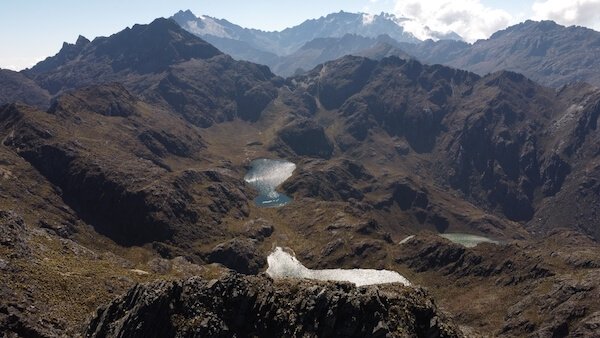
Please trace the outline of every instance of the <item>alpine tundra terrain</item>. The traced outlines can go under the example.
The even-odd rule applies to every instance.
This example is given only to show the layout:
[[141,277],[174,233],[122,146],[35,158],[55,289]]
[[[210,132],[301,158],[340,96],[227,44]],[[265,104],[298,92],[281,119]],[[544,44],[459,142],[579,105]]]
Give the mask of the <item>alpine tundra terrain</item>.
[[[270,67],[233,58],[180,26],[182,16],[192,12],[179,12],[174,19],[160,19],[90,41],[83,36],[26,71],[0,70],[0,330],[6,337],[102,337],[235,336],[476,337],[483,336],[588,337],[600,335],[600,213],[600,91],[597,80],[597,58],[565,58],[551,51],[563,44],[579,45],[571,53],[595,52],[599,44],[577,44],[575,37],[598,38],[598,32],[531,21],[509,28],[474,44],[444,40],[423,42],[398,30],[385,36],[319,36],[308,31],[320,21],[306,23],[302,40],[284,40],[296,31],[282,32],[276,51],[311,46],[355,45],[349,39],[375,42],[362,56],[341,52],[325,62],[285,78],[274,74]],[[524,58],[537,65],[548,64],[548,72],[523,64]],[[521,46],[505,57],[509,42]],[[252,38],[265,44],[271,40],[259,34]],[[477,72],[428,63],[445,63]]]

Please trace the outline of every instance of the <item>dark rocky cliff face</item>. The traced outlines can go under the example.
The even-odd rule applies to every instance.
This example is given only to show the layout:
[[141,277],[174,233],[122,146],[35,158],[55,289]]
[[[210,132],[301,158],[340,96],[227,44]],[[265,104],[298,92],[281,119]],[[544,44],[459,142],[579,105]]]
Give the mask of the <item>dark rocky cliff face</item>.
[[353,284],[342,283],[289,280],[274,281],[267,276],[243,277],[235,273],[216,280],[204,280],[200,278],[193,278],[177,282],[159,282],[135,287],[122,297],[99,309],[86,330],[86,337],[177,337],[200,336],[223,337],[267,337],[301,336],[306,337],[461,337],[457,328],[436,306],[423,289],[402,286],[394,284],[356,288]]

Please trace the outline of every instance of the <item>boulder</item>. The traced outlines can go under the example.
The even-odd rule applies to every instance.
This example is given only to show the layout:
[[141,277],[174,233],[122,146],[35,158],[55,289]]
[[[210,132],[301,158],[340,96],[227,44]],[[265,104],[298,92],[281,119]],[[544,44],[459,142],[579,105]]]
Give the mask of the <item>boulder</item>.
[[255,240],[235,238],[227,242],[222,243],[213,248],[207,257],[208,261],[212,263],[220,263],[231,269],[243,274],[256,274],[265,266],[266,262],[265,258],[262,256],[257,247]]

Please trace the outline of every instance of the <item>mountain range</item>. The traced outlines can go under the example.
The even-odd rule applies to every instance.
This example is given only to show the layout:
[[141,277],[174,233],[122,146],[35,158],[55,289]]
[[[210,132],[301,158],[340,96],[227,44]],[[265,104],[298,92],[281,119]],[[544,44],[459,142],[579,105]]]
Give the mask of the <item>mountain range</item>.
[[[298,25],[281,31],[268,32],[252,29],[243,28],[226,20],[203,16],[198,17],[188,10],[176,13],[172,18],[185,29],[211,42],[213,37],[245,42],[256,48],[274,53],[278,55],[286,55],[292,53],[306,43],[316,38],[333,37],[341,37],[347,34],[360,35],[366,37],[375,37],[385,34],[400,42],[420,42],[412,33],[405,31],[402,22],[410,20],[405,18],[398,18],[390,14],[372,15],[361,13],[355,13],[341,12],[332,14],[316,19],[308,20]],[[453,33],[452,38],[461,38]]]
[[586,82],[600,86],[600,66],[598,62],[600,54],[600,33],[584,27],[565,27],[550,21],[527,21],[497,32],[488,39],[479,40],[472,44],[466,43],[455,33],[445,34],[431,32],[429,40],[421,41],[405,30],[403,23],[409,20],[384,13],[375,16],[359,13],[336,13],[314,20],[309,20],[297,26],[278,32],[265,32],[242,28],[226,21],[203,16],[197,17],[190,11],[181,11],[172,16],[183,28],[208,41],[235,58],[267,65],[278,75],[287,76],[312,69],[317,65],[349,54],[376,57],[367,52],[374,48],[382,48],[382,42],[397,56],[410,56],[426,63],[437,63],[471,71],[483,75],[502,70],[508,70],[518,72],[545,85],[557,88],[571,82]]
[[[299,65],[307,67],[303,70],[309,70],[321,62],[335,59],[344,55],[343,48],[348,46],[347,35],[353,35],[365,38],[375,39],[384,35],[397,42],[417,43],[421,41],[405,29],[405,23],[411,19],[405,18],[399,18],[391,14],[383,13],[376,15],[343,12],[335,13],[316,19],[308,20],[296,26],[277,32],[268,32],[240,27],[225,20],[204,16],[197,17],[190,10],[177,12],[172,18],[188,31],[211,43],[226,53],[240,60],[246,60],[270,66],[277,74],[288,76],[296,72],[294,59],[303,58]],[[311,48],[305,45],[319,43],[313,40],[323,38],[340,38],[345,45],[338,47],[339,51],[335,55],[330,52],[318,57],[302,55],[301,49]],[[456,33],[443,34],[423,27],[423,31],[429,31],[432,38],[438,38],[462,40]],[[358,51],[357,46],[344,52]],[[366,48],[371,47],[375,42],[371,42]],[[365,40],[358,44],[365,45]]]
[[[323,38],[292,29],[285,34],[302,36],[277,48],[296,48],[293,67],[308,67],[301,55],[322,63],[287,78],[279,77],[264,65],[238,60],[181,27],[181,22],[163,18],[90,41],[82,37],[32,68],[21,72],[0,71],[0,139],[0,276],[0,332],[16,336],[130,336],[237,335],[444,336],[592,336],[598,333],[599,305],[600,174],[598,120],[600,113],[600,88],[584,83],[569,83],[558,88],[559,77],[544,86],[514,71],[500,70],[483,75],[438,64],[421,63],[428,45],[431,52],[456,49],[456,55],[497,40],[497,49],[517,40],[527,50],[536,50],[535,38],[514,40],[514,35],[535,34],[546,24],[554,34],[544,59],[568,60],[549,52],[568,42],[558,37],[574,28],[529,21],[471,45],[455,41],[398,42],[391,36],[348,34]],[[345,268],[387,269],[401,272],[414,286],[391,284],[357,288],[351,283],[274,280],[264,274],[268,253],[276,246],[288,247],[310,269]],[[278,208],[261,208],[253,202],[258,193],[243,178],[255,158],[279,158],[294,162],[298,168],[279,188],[294,201]],[[270,36],[204,17],[201,22],[230,42],[243,36]],[[492,241],[471,247],[442,238],[440,234],[483,235]],[[339,14],[306,23],[305,28],[320,25]],[[355,46],[364,47],[354,53],[327,61]],[[597,32],[584,30],[586,39]]]

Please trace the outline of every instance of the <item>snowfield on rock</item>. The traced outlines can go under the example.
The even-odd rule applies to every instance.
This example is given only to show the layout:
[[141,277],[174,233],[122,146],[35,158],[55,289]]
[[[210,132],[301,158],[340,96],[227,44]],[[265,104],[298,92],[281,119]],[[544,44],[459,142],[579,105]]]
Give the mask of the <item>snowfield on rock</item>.
[[410,283],[405,277],[394,271],[369,269],[332,269],[316,270],[308,269],[293,256],[286,252],[281,247],[277,247],[267,258],[268,268],[266,271],[269,276],[273,278],[301,278],[328,281],[345,281],[353,283],[357,286],[391,283],[401,283],[409,287]]

